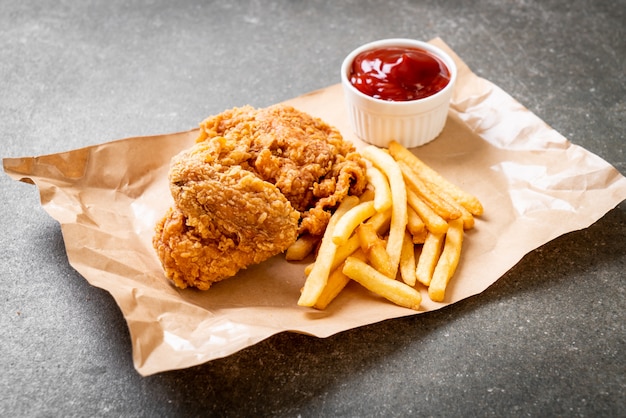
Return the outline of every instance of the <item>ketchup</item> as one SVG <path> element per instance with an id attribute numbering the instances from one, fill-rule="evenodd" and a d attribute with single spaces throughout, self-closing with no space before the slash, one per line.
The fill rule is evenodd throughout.
<path id="1" fill-rule="evenodd" d="M 424 98 L 432 95 L 443 89 L 450 82 L 450 72 L 442 60 L 425 50 L 412 47 L 386 47 L 362 52 L 354 59 L 349 76 L 350 81 L 358 90 L 367 95 L 378 99 L 390 101 L 409 101 Z"/>

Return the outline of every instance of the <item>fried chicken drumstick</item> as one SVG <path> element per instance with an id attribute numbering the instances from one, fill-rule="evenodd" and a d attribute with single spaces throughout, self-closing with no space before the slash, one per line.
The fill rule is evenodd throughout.
<path id="1" fill-rule="evenodd" d="M 366 187 L 365 164 L 351 143 L 345 142 L 337 130 L 320 120 L 288 106 L 278 105 L 260 109 L 248 106 L 231 109 L 202 121 L 196 144 L 173 158 L 169 172 L 170 190 L 175 203 L 157 225 L 153 243 L 167 276 L 180 288 L 193 287 L 206 291 L 213 283 L 235 275 L 240 270 L 283 252 L 302 234 L 322 235 L 334 208 L 349 194 L 360 195 Z"/>

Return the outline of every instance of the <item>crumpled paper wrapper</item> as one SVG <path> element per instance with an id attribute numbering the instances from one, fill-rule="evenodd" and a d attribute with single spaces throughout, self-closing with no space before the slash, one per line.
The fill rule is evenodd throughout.
<path id="1" fill-rule="evenodd" d="M 363 325 L 420 312 L 398 307 L 352 283 L 324 312 L 296 306 L 303 280 L 305 263 L 288 263 L 280 255 L 215 285 L 207 292 L 176 289 L 166 278 L 151 243 L 155 224 L 172 203 L 167 181 L 170 157 L 193 144 L 197 130 L 173 134 L 130 138 L 53 155 L 3 159 L 4 170 L 14 179 L 34 183 L 40 190 L 42 207 L 60 223 L 70 264 L 93 285 L 109 291 L 124 314 L 131 334 L 134 364 L 139 374 L 148 375 L 168 370 L 184 368 L 229 355 L 280 332 L 289 331 L 324 337 Z M 565 233 L 587 227 L 626 198 L 626 179 L 605 161 L 567 140 L 494 84 L 475 75 L 439 38 L 431 41 L 449 52 L 455 59 L 460 73 L 445 129 L 437 140 L 412 151 L 450 180 L 479 197 L 486 211 L 476 222 L 475 228 L 467 232 L 460 264 L 446 294 L 445 303 L 431 303 L 424 288 L 422 312 L 434 310 L 484 291 L 530 251 Z M 352 140 L 358 148 L 365 146 L 350 131 L 341 86 L 337 84 L 286 102 L 338 127 L 346 139 Z"/>

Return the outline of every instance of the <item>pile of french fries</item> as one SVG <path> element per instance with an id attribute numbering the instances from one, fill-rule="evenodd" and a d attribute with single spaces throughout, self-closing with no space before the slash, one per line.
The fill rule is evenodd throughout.
<path id="1" fill-rule="evenodd" d="M 386 150 L 370 145 L 360 152 L 369 162 L 367 170 L 369 187 L 361 197 L 351 196 L 346 197 L 333 214 L 322 239 L 302 235 L 286 252 L 287 260 L 302 260 L 317 249 L 315 261 L 304 270 L 307 277 L 298 302 L 302 306 L 325 309 L 350 281 L 354 280 L 369 290 L 403 307 L 419 310 L 422 299 L 420 288 L 426 286 L 431 301 L 444 302 L 446 288 L 456 270 L 460 257 L 465 230 L 474 228 L 474 217 L 483 214 L 483 207 L 478 199 L 445 179 L 399 143 L 393 141 Z"/>

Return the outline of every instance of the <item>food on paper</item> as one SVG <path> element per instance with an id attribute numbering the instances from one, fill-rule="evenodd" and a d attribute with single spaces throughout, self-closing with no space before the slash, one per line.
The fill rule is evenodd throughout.
<path id="1" fill-rule="evenodd" d="M 294 303 L 301 285 L 294 277 L 302 270 L 300 264 L 285 264 L 279 255 L 262 267 L 244 272 L 241 279 L 230 280 L 200 298 L 195 292 L 178 292 L 161 280 L 163 273 L 149 242 L 156 219 L 165 212 L 169 204 L 165 190 L 168 165 L 172 155 L 189 146 L 196 132 L 187 131 L 144 138 L 128 138 L 51 155 L 3 159 L 5 172 L 14 180 L 36 185 L 42 197 L 42 208 L 61 224 L 69 261 L 89 283 L 111 292 L 127 321 L 133 344 L 133 359 L 139 373 L 146 375 L 192 366 L 232 354 L 281 331 L 300 332 L 322 338 L 357 327 L 407 315 L 406 311 L 377 301 L 356 283 L 351 283 L 323 313 L 305 312 Z M 427 151 L 434 164 L 447 165 L 446 152 L 456 149 L 464 153 L 462 166 L 448 167 L 478 194 L 490 215 L 488 222 L 477 223 L 478 233 L 466 236 L 461 260 L 443 303 L 431 303 L 423 287 L 420 312 L 430 312 L 482 292 L 495 282 L 527 253 L 563 234 L 589 227 L 626 198 L 626 178 L 604 160 L 569 141 L 491 82 L 478 77 L 455 56 L 458 64 L 462 66 L 455 103 L 470 107 L 455 108 L 443 134 Z M 314 113 L 343 130 L 349 128 L 348 116 L 344 107 L 342 85 L 337 85 L 289 101 L 297 108 Z M 541 167 L 550 166 L 539 193 L 528 194 L 519 167 Z M 486 118 L 494 123 L 477 132 L 470 122 Z M 481 98 L 481 106 L 471 106 L 472 98 Z M 453 53 L 438 39 L 436 44 Z M 499 141 L 514 136 L 515 142 Z M 570 184 L 577 185 L 570 190 L 562 186 Z M 214 309 L 215 303 L 228 309 Z M 384 237 L 386 226 L 378 232 Z"/>
<path id="2" fill-rule="evenodd" d="M 443 303 L 447 286 L 454 275 L 460 260 L 465 229 L 474 227 L 473 216 L 467 208 L 482 214 L 483 208 L 478 199 L 449 182 L 398 143 L 392 142 L 388 151 L 372 146 L 367 147 L 361 152 L 372 165 L 368 167 L 369 190 L 373 190 L 374 196 L 368 196 L 359 203 L 354 197 L 352 204 L 345 201 L 332 216 L 326 233 L 322 239 L 316 260 L 304 271 L 307 276 L 299 304 L 324 310 L 352 279 L 371 291 L 403 307 L 418 309 L 421 303 L 421 289 L 426 290 L 431 301 Z M 375 202 L 381 202 L 381 195 L 391 202 L 380 205 L 385 211 L 377 211 Z M 397 250 L 393 234 L 400 232 Z M 470 222 L 463 213 L 472 218 Z"/>
<path id="3" fill-rule="evenodd" d="M 286 250 L 295 243 L 299 235 L 322 236 L 331 216 L 331 212 L 349 194 L 357 196 L 363 192 L 367 183 L 364 161 L 351 143 L 344 141 L 339 131 L 319 119 L 285 105 L 277 105 L 259 110 L 249 106 L 232 109 L 206 119 L 200 124 L 200 133 L 195 144 L 172 159 L 169 175 L 170 189 L 175 203 L 157 225 L 153 243 L 167 276 L 180 288 L 193 287 L 206 291 L 213 283 L 234 275 L 240 270 Z"/>
<path id="4" fill-rule="evenodd" d="M 288 261 L 300 261 L 316 251 L 316 261 L 305 269 L 307 277 L 297 305 L 324 309 L 339 294 L 351 278 L 390 300 L 391 289 L 400 289 L 399 304 L 416 308 L 419 304 L 403 286 L 415 287 L 417 283 L 433 287 L 430 299 L 440 301 L 460 259 L 463 230 L 473 226 L 473 213 L 483 213 L 478 200 L 445 180 L 400 144 L 392 142 L 387 151 L 370 144 L 358 154 L 352 145 L 343 140 L 339 132 L 322 121 L 282 104 L 263 109 L 248 107 L 231 109 L 203 121 L 195 145 L 172 158 L 169 174 L 170 190 L 175 203 L 157 225 L 153 243 L 168 277 L 180 288 L 193 287 L 206 291 L 213 283 L 235 275 L 240 270 L 283 252 Z M 395 282 L 399 276 L 402 286 L 381 281 L 381 276 Z M 362 278 L 373 270 L 377 273 L 373 279 Z M 417 258 L 416 245 L 421 251 Z"/>

